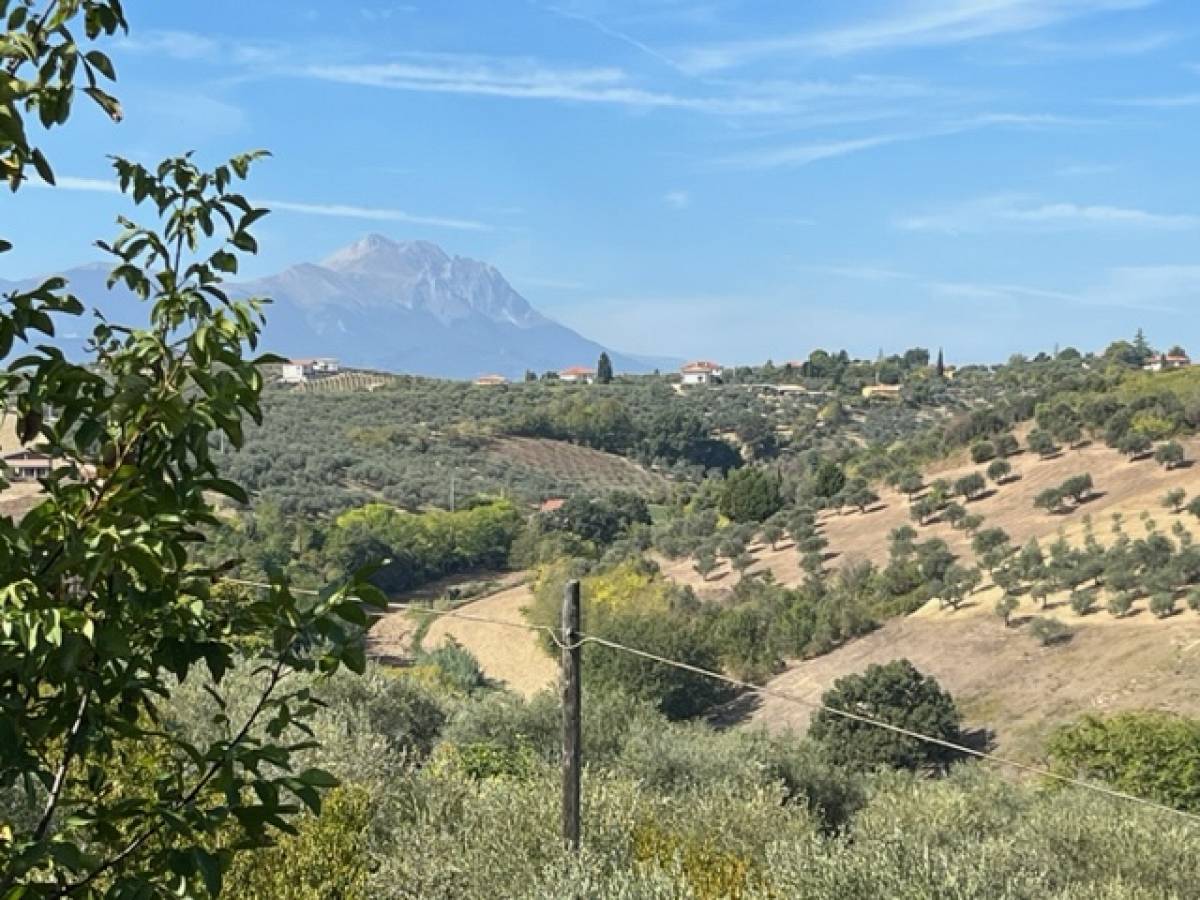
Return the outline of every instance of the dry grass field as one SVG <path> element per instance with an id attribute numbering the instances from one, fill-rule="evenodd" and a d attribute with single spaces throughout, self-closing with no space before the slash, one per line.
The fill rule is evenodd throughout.
<path id="1" fill-rule="evenodd" d="M 492 442 L 488 452 L 503 457 L 507 462 L 586 489 L 604 492 L 618 490 L 632 491 L 644 494 L 655 494 L 666 488 L 667 482 L 665 478 L 623 457 L 566 442 L 539 438 L 505 437 Z"/>
<path id="2" fill-rule="evenodd" d="M 838 678 L 896 658 L 906 658 L 938 679 L 958 700 L 970 727 L 990 730 L 1000 751 L 1025 759 L 1036 758 L 1045 735 L 1056 725 L 1086 711 L 1157 708 L 1200 714 L 1200 616 L 1187 610 L 1165 620 L 1155 619 L 1140 601 L 1130 616 L 1119 620 L 1102 610 L 1081 618 L 1071 611 L 1064 596 L 1052 597 L 1046 612 L 1026 596 L 1008 628 L 992 612 L 999 590 L 987 583 L 957 611 L 939 610 L 935 603 L 817 659 L 794 662 L 770 683 L 773 688 L 814 702 Z M 986 525 L 1004 528 L 1018 544 L 1031 538 L 1053 539 L 1061 529 L 1070 539 L 1081 534 L 1084 516 L 1090 514 L 1101 542 L 1107 541 L 1111 513 L 1122 513 L 1128 533 L 1140 534 L 1140 514 L 1150 512 L 1164 532 L 1177 520 L 1199 533 L 1200 523 L 1186 514 L 1175 516 L 1160 505 L 1166 490 L 1179 487 L 1200 495 L 1200 465 L 1166 471 L 1151 460 L 1131 462 L 1103 446 L 1093 445 L 1044 461 L 1026 453 L 1012 460 L 1019 478 L 969 506 L 986 517 Z M 476 654 L 487 674 L 527 696 L 554 683 L 555 663 L 541 651 L 533 634 L 509 628 L 446 619 L 431 628 L 424 645 L 430 648 L 449 635 Z M 852 559 L 887 560 L 889 531 L 909 521 L 907 498 L 889 491 L 873 511 L 822 516 L 835 565 Z M 1070 515 L 1051 515 L 1033 508 L 1033 498 L 1044 489 L 1085 471 L 1094 477 L 1098 497 Z M 747 724 L 778 730 L 806 728 L 810 707 L 771 698 L 749 705 Z M 738 576 L 723 566 L 705 580 L 694 571 L 691 560 L 660 560 L 665 575 L 717 600 Z M 462 611 L 521 623 L 521 607 L 530 602 L 528 587 L 512 587 L 462 607 Z M 802 581 L 798 553 L 785 541 L 776 550 L 760 545 L 751 548 L 758 562 L 750 571 L 769 571 L 784 585 Z M 1028 622 L 1035 614 L 1060 618 L 1074 630 L 1069 642 L 1043 648 L 1028 631 Z M 920 529 L 922 539 L 938 535 L 969 559 L 968 538 L 941 523 Z M 953 479 L 984 467 L 960 463 L 944 467 L 937 476 Z M 1189 456 L 1200 457 L 1200 441 L 1187 444 Z"/>

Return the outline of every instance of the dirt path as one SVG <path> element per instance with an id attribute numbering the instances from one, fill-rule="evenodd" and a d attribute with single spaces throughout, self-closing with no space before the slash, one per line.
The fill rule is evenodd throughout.
<path id="1" fill-rule="evenodd" d="M 448 617 L 434 620 L 422 640 L 422 647 L 428 651 L 443 645 L 449 639 L 453 639 L 473 654 L 488 677 L 527 697 L 553 685 L 557 676 L 555 661 L 540 646 L 535 633 L 524 629 Z M 386 615 L 372 628 L 369 643 L 370 654 L 381 661 L 399 662 L 411 658 L 411 641 L 417 625 L 417 618 L 406 610 L 396 610 Z M 527 624 L 521 610 L 533 600 L 529 585 L 520 583 L 458 607 L 455 612 L 520 625 Z M 521 580 L 522 572 L 508 577 L 508 583 Z"/>

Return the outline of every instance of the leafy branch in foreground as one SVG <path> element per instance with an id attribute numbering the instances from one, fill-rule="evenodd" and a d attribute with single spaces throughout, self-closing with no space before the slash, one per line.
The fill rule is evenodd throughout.
<path id="1" fill-rule="evenodd" d="M 16 798 L 0 849 L 0 897 L 215 895 L 234 853 L 267 842 L 272 829 L 290 830 L 289 815 L 320 806 L 320 792 L 335 781 L 319 770 L 294 771 L 293 759 L 307 748 L 305 721 L 318 707 L 308 688 L 289 688 L 291 673 L 362 669 L 364 606 L 383 602 L 362 573 L 316 597 L 296 596 L 280 581 L 264 595 L 243 595 L 220 581 L 234 560 L 204 565 L 194 552 L 206 529 L 218 525 L 214 498 L 249 501 L 243 489 L 220 476 L 211 447 L 218 432 L 240 447 L 244 416 L 260 422 L 261 365 L 271 357 L 248 358 L 260 338 L 263 300 L 232 300 L 222 288 L 222 276 L 238 272 L 240 255 L 257 250 L 250 228 L 264 213 L 231 189 L 260 154 L 247 154 L 205 173 L 188 156 L 167 160 L 153 171 L 118 158 L 115 168 L 122 190 L 154 207 L 162 224 L 152 229 L 122 218 L 123 232 L 103 249 L 116 259 L 109 285 L 122 282 L 150 306 L 148 329 L 99 321 L 90 343 L 91 365 L 74 364 L 53 347 L 37 346 L 7 361 L 0 378 L 0 411 L 16 413 L 23 437 L 57 459 L 37 505 L 20 520 L 0 519 L 0 788 Z M 196 743 L 162 721 L 157 708 L 179 680 L 201 678 L 223 711 L 222 679 L 235 662 L 251 659 L 262 680 L 258 698 L 243 722 L 216 716 L 218 739 Z M 52 313 L 81 311 L 56 280 L 22 301 L 33 330 L 53 334 Z M 0 309 L 0 329 L 24 338 L 11 302 Z"/>

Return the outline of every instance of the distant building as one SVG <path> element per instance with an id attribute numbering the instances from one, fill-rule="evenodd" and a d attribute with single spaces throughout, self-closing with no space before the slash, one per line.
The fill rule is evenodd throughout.
<path id="1" fill-rule="evenodd" d="M 680 368 L 682 384 L 687 385 L 705 385 L 720 382 L 723 374 L 723 368 L 715 362 L 704 360 L 698 360 L 686 364 Z"/>
<path id="2" fill-rule="evenodd" d="M 54 467 L 54 461 L 50 456 L 35 450 L 27 448 L 4 453 L 1 457 L 8 468 L 6 475 L 11 481 L 33 481 L 48 476 Z"/>
<path id="3" fill-rule="evenodd" d="M 900 385 L 877 384 L 863 387 L 862 392 L 862 396 L 866 399 L 897 399 L 901 398 L 902 386 Z"/>
<path id="4" fill-rule="evenodd" d="M 293 359 L 282 365 L 280 379 L 283 383 L 296 384 L 302 384 L 315 379 L 337 374 L 340 370 L 339 360 L 331 357 L 321 357 L 323 358 Z"/>
<path id="5" fill-rule="evenodd" d="M 497 374 L 490 374 L 481 376 L 475 379 L 474 384 L 480 386 L 495 386 L 504 385 L 509 383 L 509 379 L 504 376 Z"/>
<path id="6" fill-rule="evenodd" d="M 543 501 L 539 507 L 539 512 L 544 513 L 554 512 L 562 508 L 566 502 L 566 498 L 550 498 Z"/>
<path id="7" fill-rule="evenodd" d="M 590 384 L 595 381 L 596 373 L 594 369 L 580 366 L 573 366 L 559 371 L 559 378 L 561 382 L 572 383 Z"/>
<path id="8" fill-rule="evenodd" d="M 1190 367 L 1192 362 L 1189 356 L 1183 352 L 1176 351 L 1171 353 L 1161 354 L 1153 358 L 1143 367 L 1147 371 L 1156 372 Z"/>

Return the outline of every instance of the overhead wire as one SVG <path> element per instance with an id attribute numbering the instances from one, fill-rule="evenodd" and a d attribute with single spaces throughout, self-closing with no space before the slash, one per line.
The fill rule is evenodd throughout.
<path id="1" fill-rule="evenodd" d="M 750 693 L 799 705 L 968 756 L 996 765 L 1038 776 L 1052 781 L 1173 815 L 1200 824 L 1200 815 L 1100 784 L 1060 773 L 1047 768 L 1019 761 L 890 723 L 870 716 L 739 679 L 718 672 L 585 632 L 576 632 L 577 640 L 571 641 L 560 636 L 560 630 L 546 625 L 511 621 L 406 603 L 395 602 L 388 605 L 392 609 L 517 629 L 544 634 L 561 650 L 573 650 L 588 644 L 593 644 L 724 683 Z M 272 584 L 228 578 L 225 582 L 263 589 L 274 589 Z M 315 590 L 291 589 L 294 594 L 319 595 Z"/>

